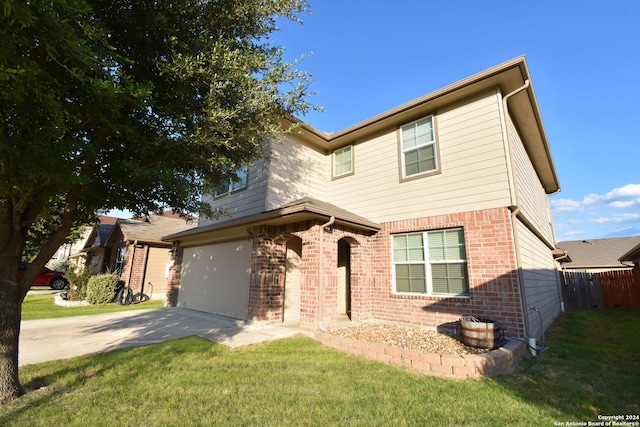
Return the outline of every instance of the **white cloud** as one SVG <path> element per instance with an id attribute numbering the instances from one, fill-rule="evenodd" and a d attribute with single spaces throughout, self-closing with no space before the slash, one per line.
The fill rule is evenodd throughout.
<path id="1" fill-rule="evenodd" d="M 587 234 L 583 231 L 571 231 L 569 232 L 563 233 L 564 236 L 571 236 L 582 235 Z"/>
<path id="2" fill-rule="evenodd" d="M 593 220 L 593 222 L 604 224 L 602 223 L 627 223 L 640 222 L 640 213 L 629 213 L 627 214 L 618 214 L 611 217 L 600 217 Z"/>
<path id="3" fill-rule="evenodd" d="M 563 212 L 580 211 L 586 208 L 594 208 L 598 206 L 606 206 L 618 209 L 628 209 L 636 206 L 640 206 L 640 184 L 629 184 L 615 188 L 603 195 L 601 194 L 591 193 L 585 196 L 582 201 L 578 201 L 570 199 L 556 199 L 551 201 L 551 207 L 556 212 Z"/>
<path id="4" fill-rule="evenodd" d="M 630 207 L 637 203 L 640 196 L 640 184 L 628 184 L 622 187 L 615 188 L 604 195 L 595 194 L 593 193 L 585 196 L 582 203 L 585 205 L 600 204 L 600 203 L 607 204 L 613 207 L 628 207 L 625 203 L 630 203 Z M 618 206 L 614 206 L 614 204 L 618 204 Z"/>
<path id="5" fill-rule="evenodd" d="M 631 208 L 636 205 L 639 204 L 639 200 L 637 198 L 636 200 L 618 201 L 611 202 L 608 206 L 615 208 L 619 208 L 624 209 Z"/>
<path id="6" fill-rule="evenodd" d="M 582 209 L 581 208 L 581 203 L 570 199 L 555 199 L 550 202 L 553 210 L 557 212 L 568 212 Z"/>

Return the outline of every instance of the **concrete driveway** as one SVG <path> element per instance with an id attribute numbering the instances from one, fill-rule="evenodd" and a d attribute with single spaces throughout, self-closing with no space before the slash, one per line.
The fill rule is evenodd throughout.
<path id="1" fill-rule="evenodd" d="M 181 308 L 162 308 L 158 309 L 145 309 L 107 314 L 50 319 L 23 321 L 21 327 L 19 350 L 19 366 L 69 358 L 89 354 L 105 352 L 128 347 L 140 346 L 194 335 L 233 347 L 251 344 L 288 337 L 300 332 L 297 327 L 277 326 L 249 326 L 246 322 Z"/>

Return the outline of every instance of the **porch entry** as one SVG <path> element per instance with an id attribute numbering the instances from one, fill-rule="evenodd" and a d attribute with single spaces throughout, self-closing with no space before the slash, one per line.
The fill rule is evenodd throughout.
<path id="1" fill-rule="evenodd" d="M 340 316 L 346 315 L 350 320 L 351 316 L 351 245 L 344 239 L 340 239 L 338 243 L 337 283 L 337 314 Z"/>
<path id="2" fill-rule="evenodd" d="M 301 275 L 302 265 L 302 239 L 296 236 L 287 240 L 286 247 L 285 280 L 283 318 L 283 322 L 295 322 L 300 320 Z"/>

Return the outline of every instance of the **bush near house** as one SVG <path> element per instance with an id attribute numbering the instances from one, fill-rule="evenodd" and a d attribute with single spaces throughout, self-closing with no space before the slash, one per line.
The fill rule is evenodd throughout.
<path id="1" fill-rule="evenodd" d="M 86 300 L 91 304 L 105 304 L 113 301 L 118 280 L 117 274 L 113 273 L 97 274 L 89 278 L 87 285 Z"/>
<path id="2" fill-rule="evenodd" d="M 65 274 L 65 278 L 69 281 L 69 290 L 67 293 L 69 301 L 78 301 L 85 300 L 87 296 L 87 287 L 89 280 L 92 276 L 91 270 L 85 266 L 80 266 L 68 269 Z"/>

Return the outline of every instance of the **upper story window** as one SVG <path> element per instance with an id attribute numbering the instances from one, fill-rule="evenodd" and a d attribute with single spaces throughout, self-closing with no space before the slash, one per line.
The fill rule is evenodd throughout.
<path id="1" fill-rule="evenodd" d="M 337 177 L 349 174 L 353 172 L 353 158 L 352 154 L 353 152 L 351 144 L 350 146 L 344 147 L 333 152 L 333 176 Z"/>
<path id="2" fill-rule="evenodd" d="M 247 186 L 247 182 L 248 170 L 247 166 L 243 166 L 236 171 L 233 178 L 220 184 L 215 193 L 215 197 L 218 197 L 233 193 L 234 192 L 244 188 Z"/>
<path id="3" fill-rule="evenodd" d="M 404 293 L 434 295 L 448 295 L 465 296 L 469 295 L 469 290 L 464 234 L 462 228 L 400 234 L 392 236 L 392 244 L 394 271 L 394 290 L 398 293 Z"/>
<path id="4" fill-rule="evenodd" d="M 437 172 L 439 167 L 438 163 L 436 141 L 434 127 L 434 120 L 433 115 L 429 117 L 410 123 L 400 128 L 400 140 L 402 159 L 402 178 L 408 178 L 429 173 Z"/>

